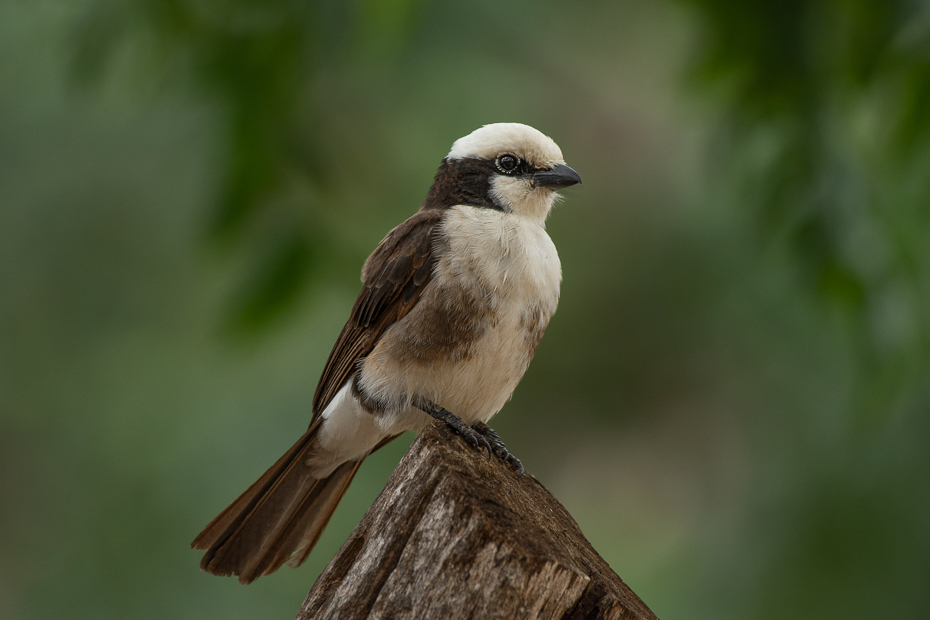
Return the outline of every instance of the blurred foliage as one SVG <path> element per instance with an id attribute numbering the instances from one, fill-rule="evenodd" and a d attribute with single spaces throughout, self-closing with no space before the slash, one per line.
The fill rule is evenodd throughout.
<path id="1" fill-rule="evenodd" d="M 930 149 L 930 5 L 912 0 L 799 0 L 744 3 L 736 0 L 689 0 L 705 25 L 695 76 L 717 87 L 726 106 L 717 157 L 730 160 L 743 184 L 737 200 L 754 211 L 762 239 L 785 241 L 814 293 L 849 317 L 867 376 L 884 376 L 881 389 L 900 390 L 899 381 L 913 376 L 914 363 L 924 364 L 930 354 L 930 288 L 919 253 L 930 225 L 930 184 L 925 175 Z M 250 330 L 262 326 L 297 298 L 321 255 L 339 250 L 338 232 L 328 229 L 318 210 L 333 202 L 333 174 L 321 128 L 328 123 L 327 98 L 315 89 L 317 76 L 341 71 L 346 56 L 389 54 L 410 40 L 424 3 L 413 1 L 298 2 L 293 0 L 101 0 L 93 5 L 76 34 L 75 71 L 86 79 L 101 75 L 119 43 L 145 41 L 136 70 L 182 77 L 220 103 L 228 143 L 224 176 L 210 232 L 215 239 L 250 248 L 244 237 L 257 237 L 253 266 L 234 299 L 233 324 Z M 289 201 L 281 199 L 303 184 L 312 187 L 311 200 Z"/>
<path id="2" fill-rule="evenodd" d="M 319 86 L 312 77 L 338 71 L 342 57 L 376 42 L 384 46 L 402 39 L 416 13 L 416 0 L 365 0 L 361 2 L 303 2 L 292 0 L 101 0 L 93 4 L 75 32 L 75 75 L 85 82 L 99 80 L 121 47 L 129 46 L 134 54 L 133 72 L 169 76 L 164 86 L 176 86 L 180 79 L 219 102 L 227 145 L 223 179 L 209 235 L 225 245 L 248 246 L 250 235 L 258 245 L 253 275 L 246 277 L 234 302 L 233 325 L 250 330 L 261 327 L 296 299 L 316 263 L 314 256 L 338 249 L 314 208 L 327 201 L 327 187 L 333 180 L 321 128 L 327 121 L 327 112 L 314 88 Z M 282 198 L 304 184 L 314 188 L 310 210 L 305 203 L 282 208 Z"/>
<path id="3" fill-rule="evenodd" d="M 730 162 L 742 182 L 734 199 L 753 211 L 762 242 L 785 244 L 812 291 L 830 307 L 845 315 L 862 363 L 862 381 L 877 394 L 863 394 L 863 412 L 872 415 L 893 395 L 925 380 L 930 356 L 930 267 L 924 250 L 930 240 L 930 22 L 930 3 L 910 0 L 791 0 L 784 2 L 740 2 L 736 0 L 686 0 L 700 15 L 705 30 L 694 76 L 715 87 L 726 104 L 717 156 Z"/>

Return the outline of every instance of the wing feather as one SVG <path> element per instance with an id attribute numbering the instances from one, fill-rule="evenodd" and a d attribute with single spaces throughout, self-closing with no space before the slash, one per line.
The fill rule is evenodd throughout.
<path id="1" fill-rule="evenodd" d="M 369 354 L 383 334 L 415 306 L 423 289 L 431 279 L 434 262 L 433 239 L 444 212 L 435 208 L 420 211 L 391 231 L 366 261 L 362 271 L 363 286 L 347 321 L 327 361 L 313 400 L 313 418 L 316 419 L 355 371 L 359 361 Z"/>

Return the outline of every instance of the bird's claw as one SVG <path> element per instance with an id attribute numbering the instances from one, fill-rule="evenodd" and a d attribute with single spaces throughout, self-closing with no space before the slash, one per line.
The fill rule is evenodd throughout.
<path id="1" fill-rule="evenodd" d="M 492 454 L 492 446 L 485 437 L 473 429 L 466 426 L 462 429 L 454 427 L 452 428 L 461 435 L 463 439 L 477 449 L 486 449 L 488 454 L 488 458 L 490 458 Z"/>
<path id="2" fill-rule="evenodd" d="M 486 448 L 489 460 L 493 454 L 506 463 L 513 469 L 518 472 L 518 477 L 522 477 L 525 471 L 521 461 L 510 453 L 496 432 L 483 422 L 478 422 L 470 427 L 463 422 L 460 418 L 447 410 L 424 399 L 415 399 L 413 405 L 436 419 L 445 423 L 464 439 L 468 443 L 478 449 Z"/>
<path id="3" fill-rule="evenodd" d="M 508 464 L 511 468 L 518 472 L 518 477 L 521 477 L 526 473 L 522 463 L 518 458 L 511 454 L 497 433 L 486 424 L 482 422 L 478 422 L 472 427 L 474 431 L 482 437 L 489 446 L 489 453 L 491 452 L 501 460 Z"/>

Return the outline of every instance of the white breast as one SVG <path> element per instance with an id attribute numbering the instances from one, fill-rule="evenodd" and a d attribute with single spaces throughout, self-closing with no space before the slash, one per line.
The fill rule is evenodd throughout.
<path id="1" fill-rule="evenodd" d="M 554 311 L 558 300 L 561 277 L 561 267 L 556 248 L 541 224 L 526 218 L 495 210 L 458 206 L 450 209 L 443 223 L 443 233 L 450 245 L 450 250 L 437 267 L 436 277 L 456 279 L 463 286 L 475 286 L 479 284 L 492 288 L 499 297 L 502 308 L 509 302 L 520 303 L 541 302 Z"/>
<path id="2" fill-rule="evenodd" d="M 469 359 L 449 364 L 441 370 L 446 376 L 441 393 L 436 395 L 438 402 L 470 424 L 478 419 L 486 421 L 501 409 L 524 374 L 535 349 L 535 342 L 527 338 L 527 322 L 536 316 L 544 329 L 557 306 L 561 276 L 561 267 L 556 248 L 543 227 L 538 223 L 516 215 L 488 209 L 460 206 L 452 208 L 443 223 L 443 233 L 449 244 L 449 249 L 436 265 L 435 279 L 470 290 L 476 295 L 486 295 L 493 301 L 495 323 L 476 344 L 475 353 Z"/>

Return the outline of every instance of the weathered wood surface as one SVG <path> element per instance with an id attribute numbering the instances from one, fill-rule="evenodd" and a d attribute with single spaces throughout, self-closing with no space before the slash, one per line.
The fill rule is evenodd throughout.
<path id="1" fill-rule="evenodd" d="M 321 620 L 417 618 L 450 620 L 471 618 L 544 619 L 654 619 L 654 615 L 593 549 L 563 506 L 529 474 L 520 479 L 504 464 L 471 447 L 443 426 L 434 425 L 421 433 L 355 531 L 319 577 L 298 614 L 298 620 Z"/>

